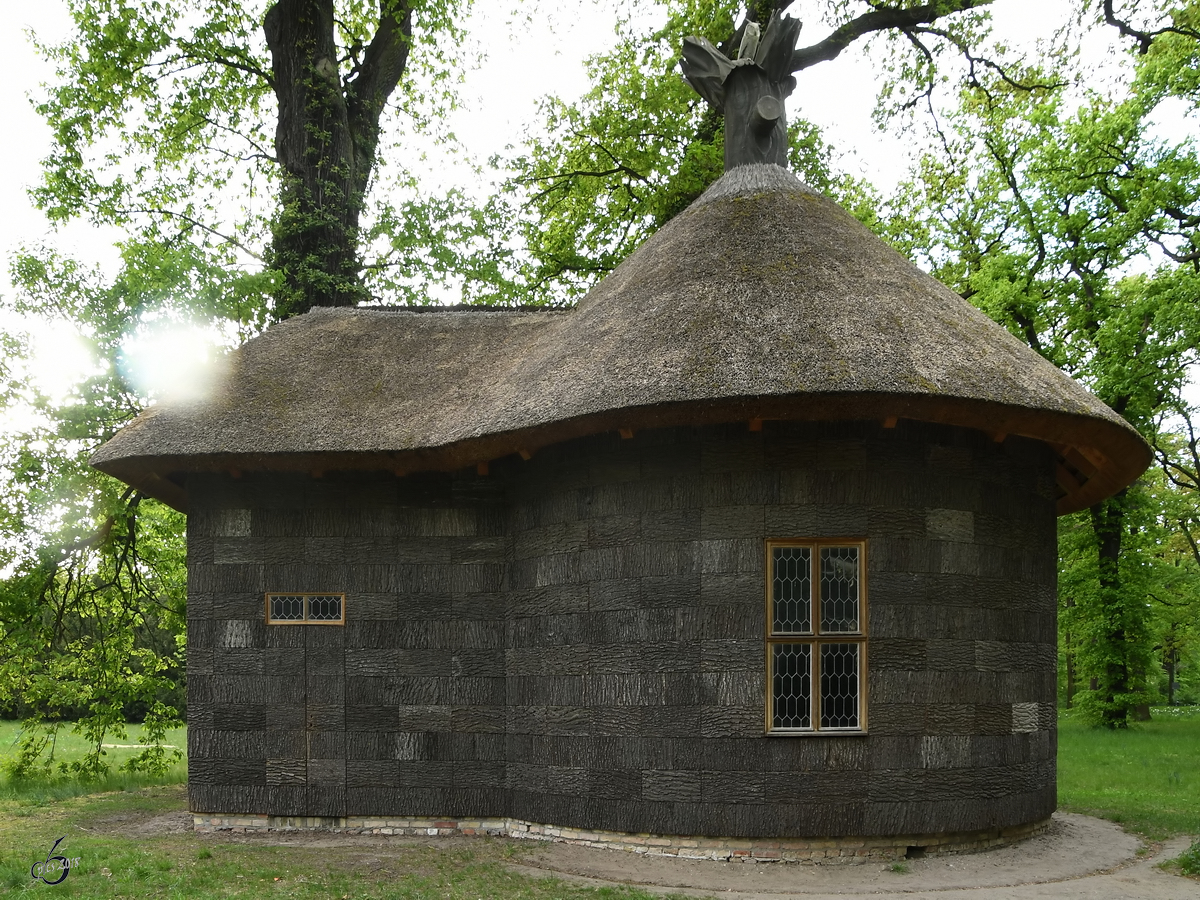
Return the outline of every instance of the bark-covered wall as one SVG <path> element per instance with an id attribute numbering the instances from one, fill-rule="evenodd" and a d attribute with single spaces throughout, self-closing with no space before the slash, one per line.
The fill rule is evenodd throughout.
<path id="1" fill-rule="evenodd" d="M 207 476 L 191 481 L 195 505 L 189 519 L 189 717 L 189 790 L 193 809 L 321 816 L 472 806 L 478 816 L 502 813 L 504 745 L 505 538 L 498 482 L 437 475 L 406 479 L 246 475 L 243 479 Z M 346 626 L 264 625 L 264 591 L 346 591 Z"/>
<path id="2" fill-rule="evenodd" d="M 609 830 L 734 836 L 935 833 L 1031 822 L 1055 808 L 1055 521 L 1051 453 L 1036 442 L 903 421 L 898 426 L 765 423 L 762 433 L 737 426 L 652 431 L 581 439 L 492 464 L 491 475 L 195 477 L 189 485 L 189 706 L 190 796 L 195 811 L 322 815 L 499 816 Z M 867 736 L 764 736 L 764 540 L 805 537 L 866 537 L 869 616 Z M 263 593 L 267 591 L 347 591 L 346 627 L 263 625 Z"/>

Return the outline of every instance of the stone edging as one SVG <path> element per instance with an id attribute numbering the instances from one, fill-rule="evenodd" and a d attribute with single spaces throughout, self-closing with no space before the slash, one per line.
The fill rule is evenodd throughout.
<path id="1" fill-rule="evenodd" d="M 1049 818 L 1025 825 L 971 832 L 879 837 L 805 838 L 716 838 L 693 836 L 633 834 L 539 824 L 506 818 L 448 819 L 421 817 L 297 817 L 238 814 L 193 813 L 194 831 L 208 833 L 226 831 L 241 833 L 315 830 L 350 834 L 418 836 L 486 835 L 525 839 L 551 841 L 660 856 L 754 862 L 779 861 L 849 863 L 975 852 L 1012 843 L 1046 832 L 1052 822 Z"/>

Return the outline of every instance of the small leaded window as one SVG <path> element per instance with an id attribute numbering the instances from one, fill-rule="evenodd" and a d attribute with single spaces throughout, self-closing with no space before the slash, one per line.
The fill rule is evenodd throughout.
<path id="1" fill-rule="evenodd" d="M 268 624 L 317 624 L 342 625 L 345 621 L 345 594 L 315 593 L 267 593 L 265 597 L 266 605 L 266 620 Z"/>
<path id="2" fill-rule="evenodd" d="M 860 732 L 866 730 L 865 676 L 866 672 L 866 648 L 865 541 L 767 541 L 767 732 L 774 733 Z"/>

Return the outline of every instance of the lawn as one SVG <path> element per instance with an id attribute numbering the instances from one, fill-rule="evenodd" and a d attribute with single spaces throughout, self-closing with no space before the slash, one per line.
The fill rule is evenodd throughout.
<path id="1" fill-rule="evenodd" d="M 0 775 L 0 895 L 52 890 L 55 896 L 97 898 L 161 897 L 212 900 L 219 898 L 351 898 L 358 900 L 587 900 L 651 900 L 660 896 L 633 889 L 596 889 L 518 875 L 504 864 L 535 848 L 509 840 L 392 841 L 386 849 L 358 846 L 272 846 L 263 841 L 238 842 L 190 833 L 139 833 L 138 823 L 186 809 L 186 764 L 180 763 L 163 780 L 119 772 L 120 766 L 138 747 L 105 748 L 114 771 L 103 783 L 87 785 L 72 779 L 11 781 Z M 31 879 L 30 866 L 44 859 L 61 836 L 56 855 L 79 860 L 79 867 L 51 889 Z M 0 766 L 15 754 L 20 724 L 0 721 Z M 63 760 L 78 759 L 89 749 L 82 738 L 62 732 L 55 751 Z M 125 738 L 105 738 L 106 743 L 136 745 L 141 729 L 131 725 Z M 186 747 L 186 732 L 183 728 L 169 734 L 168 743 Z"/>
<path id="2" fill-rule="evenodd" d="M 21 732 L 20 722 L 0 721 L 0 799 L 48 802 L 98 791 L 128 790 L 151 785 L 184 783 L 187 776 L 186 761 L 181 759 L 162 777 L 153 777 L 138 773 L 129 773 L 121 770 L 122 764 L 139 751 L 138 741 L 142 733 L 141 725 L 131 724 L 126 726 L 126 736 L 107 736 L 103 743 L 117 746 L 102 748 L 111 769 L 109 776 L 99 782 L 81 782 L 75 779 L 58 777 L 50 782 L 39 780 L 12 780 L 7 777 L 5 764 L 16 756 Z M 63 726 L 55 739 L 55 760 L 68 762 L 81 759 L 90 748 L 83 737 L 71 733 L 69 726 Z M 186 752 L 186 728 L 170 730 L 165 743 Z"/>
<path id="3" fill-rule="evenodd" d="M 358 900 L 586 900 L 650 900 L 653 895 L 637 889 L 601 889 L 517 874 L 505 865 L 533 849 L 519 842 L 500 839 L 391 840 L 386 849 L 366 844 L 274 846 L 262 839 L 241 840 L 138 827 L 156 815 L 178 815 L 186 807 L 182 765 L 167 778 L 177 783 L 148 784 L 145 778 L 114 775 L 101 792 L 77 783 L 0 784 L 0 894 L 48 889 L 30 878 L 30 865 L 44 859 L 60 836 L 58 855 L 79 860 L 79 868 L 52 889 L 62 896 L 105 898 L 159 897 L 166 898 L 354 898 Z M 1059 796 L 1063 809 L 1107 817 L 1154 839 L 1182 833 L 1200 834 L 1200 711 L 1159 711 L 1154 721 L 1117 734 L 1089 729 L 1067 716 L 1060 721 Z M 17 727 L 0 722 L 0 761 L 13 751 Z M 59 740 L 59 754 L 82 754 L 85 745 L 76 737 Z M 109 748 L 115 766 L 136 749 Z M 138 732 L 131 727 L 128 738 L 109 743 L 136 744 Z M 170 743 L 185 744 L 182 730 L 171 735 Z"/>
<path id="4" fill-rule="evenodd" d="M 392 840 L 384 847 L 367 845 L 275 846 L 264 840 L 239 841 L 190 833 L 138 835 L 134 823 L 161 813 L 178 813 L 184 805 L 183 785 L 166 785 L 138 790 L 74 797 L 43 808 L 11 800 L 0 800 L 0 894 L 52 890 L 55 897 L 118 898 L 149 897 L 212 900 L 219 898 L 352 898 L 356 900 L 552 900 L 653 900 L 660 897 L 635 889 L 598 889 L 517 874 L 504 864 L 537 848 L 499 839 Z M 57 854 L 80 861 L 79 868 L 52 889 L 30 880 L 30 865 L 44 858 L 56 839 L 65 835 Z"/>
<path id="5" fill-rule="evenodd" d="M 1089 728 L 1068 715 L 1059 718 L 1058 794 L 1060 809 L 1107 818 L 1154 840 L 1176 834 L 1200 834 L 1200 708 L 1156 708 L 1151 722 L 1137 724 L 1125 731 L 1109 731 Z"/>

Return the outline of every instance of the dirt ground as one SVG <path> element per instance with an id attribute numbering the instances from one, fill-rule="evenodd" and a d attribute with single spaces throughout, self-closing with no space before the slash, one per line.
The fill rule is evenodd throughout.
<path id="1" fill-rule="evenodd" d="M 1110 822 L 1078 815 L 1055 814 L 1053 827 L 1045 834 L 1016 845 L 986 852 L 906 861 L 907 872 L 898 872 L 883 864 L 819 865 L 699 861 L 646 856 L 563 845 L 544 844 L 520 868 L 528 872 L 552 872 L 561 878 L 584 879 L 598 884 L 633 883 L 647 888 L 735 900 L 784 900 L 791 897 L 815 900 L 861 896 L 888 898 L 955 900 L 1085 900 L 1195 900 L 1200 897 L 1200 882 L 1164 872 L 1155 864 L 1178 855 L 1190 845 L 1186 837 L 1148 848 Z"/>
<path id="2" fill-rule="evenodd" d="M 957 900 L 1200 900 L 1200 880 L 1181 877 L 1158 868 L 1159 862 L 1179 856 L 1191 843 L 1184 837 L 1148 847 L 1112 823 L 1090 817 L 1058 813 L 1049 832 L 1019 844 L 985 852 L 905 861 L 903 872 L 881 863 L 818 865 L 687 860 L 553 843 L 521 843 L 526 852 L 511 867 L 529 876 L 549 876 L 601 886 L 632 884 L 653 892 L 735 900 L 829 900 L 852 897 Z M 384 856 L 389 844 L 459 847 L 475 838 L 394 838 L 314 832 L 206 835 L 205 840 L 369 849 Z M 174 812 L 141 821 L 124 821 L 115 830 L 140 835 L 178 833 L 191 830 L 190 813 Z"/>

